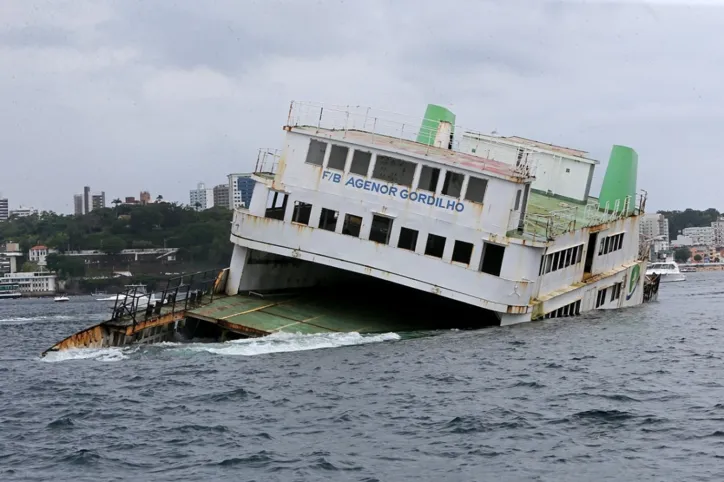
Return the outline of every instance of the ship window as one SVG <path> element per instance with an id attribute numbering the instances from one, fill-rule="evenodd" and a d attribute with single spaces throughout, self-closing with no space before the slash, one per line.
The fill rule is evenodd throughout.
<path id="1" fill-rule="evenodd" d="M 459 198 L 461 194 L 462 187 L 464 176 L 461 174 L 449 171 L 446 171 L 445 177 L 441 193 L 448 196 Z"/>
<path id="2" fill-rule="evenodd" d="M 418 237 L 418 232 L 419 231 L 403 227 L 401 227 L 400 234 L 398 242 L 398 248 L 407 249 L 412 251 L 416 250 L 417 241 Z"/>
<path id="3" fill-rule="evenodd" d="M 349 214 L 346 214 L 345 217 L 342 232 L 342 234 L 359 237 L 361 229 L 362 217 Z"/>
<path id="4" fill-rule="evenodd" d="M 601 239 L 601 241 L 599 249 L 599 255 L 603 255 L 604 253 L 605 242 L 605 238 L 603 239 Z"/>
<path id="5" fill-rule="evenodd" d="M 388 217 L 376 215 L 373 215 L 370 232 L 369 240 L 384 244 L 388 244 L 390 238 L 393 219 Z"/>
<path id="6" fill-rule="evenodd" d="M 331 169 L 344 170 L 349 149 L 346 146 L 332 145 L 327 167 Z"/>
<path id="7" fill-rule="evenodd" d="M 465 264 L 469 264 L 472 256 L 473 244 L 466 242 L 455 240 L 454 247 L 452 255 L 452 261 L 461 263 Z"/>
<path id="8" fill-rule="evenodd" d="M 487 185 L 487 180 L 471 176 L 470 175 L 465 196 L 466 200 L 478 203 L 483 203 Z"/>
<path id="9" fill-rule="evenodd" d="M 596 304 L 596 308 L 598 308 L 604 304 L 606 299 L 607 288 L 598 291 Z"/>
<path id="10" fill-rule="evenodd" d="M 411 186 L 416 166 L 415 163 L 387 156 L 378 155 L 374 167 L 372 177 L 381 180 L 400 185 Z"/>
<path id="11" fill-rule="evenodd" d="M 521 198 L 522 190 L 519 189 L 517 192 L 515 201 L 514 208 L 515 211 L 519 210 L 520 206 L 520 202 Z"/>
<path id="12" fill-rule="evenodd" d="M 614 285 L 613 284 L 612 290 L 611 301 L 613 301 L 619 299 L 623 283 L 618 283 Z"/>
<path id="13" fill-rule="evenodd" d="M 272 219 L 283 220 L 286 208 L 288 197 L 286 193 L 279 192 L 270 190 L 268 193 L 267 204 L 264 217 Z"/>
<path id="14" fill-rule="evenodd" d="M 309 224 L 312 205 L 310 204 L 298 201 L 295 201 L 293 211 L 292 222 L 307 225 Z"/>
<path id="15" fill-rule="evenodd" d="M 312 139 L 310 142 L 309 148 L 305 162 L 308 163 L 321 166 L 323 163 L 325 153 L 327 145 L 327 143 Z"/>
<path id="16" fill-rule="evenodd" d="M 338 212 L 330 209 L 322 208 L 320 218 L 319 224 L 319 228 L 330 231 L 335 231 L 338 217 Z"/>
<path id="17" fill-rule="evenodd" d="M 565 251 L 562 251 L 558 254 L 560 254 L 558 269 L 562 269 L 565 268 Z"/>
<path id="18" fill-rule="evenodd" d="M 427 255 L 442 258 L 446 241 L 444 237 L 432 234 L 428 234 L 427 243 L 426 242 L 425 253 Z"/>
<path id="19" fill-rule="evenodd" d="M 351 162 L 350 173 L 361 175 L 366 177 L 368 175 L 370 160 L 371 162 L 371 153 L 363 151 L 355 150 L 353 153 L 352 164 Z"/>
<path id="20" fill-rule="evenodd" d="M 438 182 L 440 172 L 440 168 L 434 168 L 427 166 L 423 165 L 421 168 L 421 173 L 418 185 L 418 189 L 435 192 Z"/>
<path id="21" fill-rule="evenodd" d="M 549 256 L 545 256 L 546 260 L 545 268 L 544 270 L 544 274 L 550 272 L 552 268 L 552 255 L 547 255 Z"/>
<path id="22" fill-rule="evenodd" d="M 552 255 L 553 256 L 553 260 L 552 267 L 551 271 L 555 271 L 558 269 L 559 257 L 559 253 L 557 252 Z"/>
<path id="23" fill-rule="evenodd" d="M 504 246 L 497 245 L 485 242 L 483 245 L 483 255 L 482 255 L 480 271 L 496 276 L 500 275 L 505 250 Z"/>
<path id="24" fill-rule="evenodd" d="M 566 249 L 565 262 L 564 266 L 568 267 L 569 266 L 571 265 L 571 260 L 573 251 L 575 248 Z"/>

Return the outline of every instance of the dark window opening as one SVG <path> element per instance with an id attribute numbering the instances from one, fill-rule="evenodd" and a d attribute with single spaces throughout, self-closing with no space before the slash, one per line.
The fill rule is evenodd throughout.
<path id="1" fill-rule="evenodd" d="M 346 146 L 332 145 L 327 167 L 331 169 L 344 170 L 349 149 Z"/>
<path id="2" fill-rule="evenodd" d="M 383 216 L 373 215 L 370 232 L 369 240 L 388 245 L 391 234 L 393 219 Z"/>
<path id="3" fill-rule="evenodd" d="M 361 229 L 362 217 L 349 214 L 346 214 L 344 220 L 342 234 L 359 237 Z"/>
<path id="4" fill-rule="evenodd" d="M 287 204 L 288 196 L 286 193 L 279 192 L 270 190 L 268 193 L 267 204 L 264 217 L 272 219 L 283 220 L 285 213 Z"/>
<path id="5" fill-rule="evenodd" d="M 398 248 L 407 249 L 415 252 L 418 238 L 418 231 L 411 229 L 402 227 L 400 231 L 400 234 L 398 242 Z"/>
<path id="6" fill-rule="evenodd" d="M 480 270 L 482 272 L 496 276 L 500 276 L 505 250 L 504 246 L 497 245 L 485 242 L 483 248 L 483 253 Z"/>
<path id="7" fill-rule="evenodd" d="M 387 156 L 378 155 L 374 167 L 372 177 L 384 181 L 400 185 L 411 186 L 416 166 L 415 163 Z"/>
<path id="8" fill-rule="evenodd" d="M 518 190 L 516 196 L 514 207 L 514 211 L 515 211 L 519 210 L 520 206 L 521 197 L 522 193 L 522 190 Z"/>
<path id="9" fill-rule="evenodd" d="M 361 175 L 366 177 L 368 175 L 369 167 L 371 160 L 371 153 L 369 152 L 355 150 L 353 153 L 352 162 L 350 168 L 350 173 Z"/>
<path id="10" fill-rule="evenodd" d="M 312 207 L 313 205 L 299 201 L 295 201 L 293 211 L 292 222 L 307 225 L 309 224 Z"/>
<path id="11" fill-rule="evenodd" d="M 557 252 L 553 254 L 553 258 L 552 271 L 557 271 L 558 267 L 560 253 L 558 252 Z"/>
<path id="12" fill-rule="evenodd" d="M 305 162 L 319 166 L 323 165 L 324 157 L 326 151 L 327 143 L 311 139 L 309 148 Z"/>
<path id="13" fill-rule="evenodd" d="M 478 203 L 483 203 L 487 185 L 487 180 L 470 176 L 469 179 L 466 192 L 464 197 L 466 200 Z"/>
<path id="14" fill-rule="evenodd" d="M 466 242 L 455 240 L 454 247 L 452 255 L 452 261 L 467 264 L 469 264 L 471 259 L 473 248 L 473 244 Z"/>
<path id="15" fill-rule="evenodd" d="M 586 257 L 584 267 L 584 273 L 591 273 L 595 252 L 595 248 L 597 244 L 597 237 L 598 233 L 589 233 L 589 239 L 586 253 Z"/>
<path id="16" fill-rule="evenodd" d="M 418 185 L 418 189 L 435 192 L 438 183 L 440 172 L 440 168 L 434 168 L 427 166 L 422 165 L 421 168 L 421 173 Z"/>
<path id="17" fill-rule="evenodd" d="M 428 234 L 428 236 L 425 250 L 425 254 L 431 256 L 442 258 L 446 241 L 444 237 L 432 234 Z"/>
<path id="18" fill-rule="evenodd" d="M 607 290 L 606 288 L 603 289 L 598 291 L 596 304 L 596 308 L 598 308 L 604 304 L 606 300 L 606 296 Z"/>
<path id="19" fill-rule="evenodd" d="M 322 208 L 320 216 L 319 228 L 330 231 L 335 231 L 338 217 L 338 212 L 336 211 L 325 208 Z"/>
<path id="20" fill-rule="evenodd" d="M 464 177 L 464 175 L 455 172 L 447 171 L 445 177 L 441 193 L 445 195 L 458 198 L 461 194 Z"/>

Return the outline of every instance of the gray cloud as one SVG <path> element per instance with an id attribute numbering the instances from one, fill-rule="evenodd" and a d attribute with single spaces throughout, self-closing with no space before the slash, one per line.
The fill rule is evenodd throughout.
<path id="1" fill-rule="evenodd" d="M 723 207 L 717 195 L 718 180 L 724 173 L 716 143 L 724 115 L 724 93 L 720 86 L 724 54 L 719 48 L 724 8 L 692 4 L 514 1 L 383 2 L 276 1 L 150 2 L 111 0 L 79 0 L 63 4 L 32 0 L 12 0 L 0 8 L 0 143 L 3 147 L 0 190 L 16 206 L 21 204 L 69 212 L 73 194 L 87 184 L 113 198 L 147 189 L 184 203 L 196 182 L 222 183 L 227 173 L 251 169 L 258 147 L 279 145 L 290 99 L 367 105 L 420 116 L 428 102 L 450 105 L 463 127 L 529 137 L 588 150 L 604 163 L 597 172 L 600 180 L 612 144 L 631 145 L 640 153 L 639 186 L 650 191 L 650 208 Z M 681 181 L 685 175 L 698 176 L 696 186 Z"/>

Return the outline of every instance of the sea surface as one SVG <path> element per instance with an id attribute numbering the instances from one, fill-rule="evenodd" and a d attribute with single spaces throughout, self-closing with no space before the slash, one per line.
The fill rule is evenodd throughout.
<path id="1" fill-rule="evenodd" d="M 225 343 L 199 343 L 67 352 L 40 359 L 41 351 L 70 334 L 105 318 L 105 305 L 90 298 L 73 298 L 68 304 L 46 300 L 0 300 L 0 481 L 210 481 L 214 480 L 255 481 L 599 481 L 722 481 L 724 472 L 724 273 L 690 273 L 688 282 L 661 285 L 659 302 L 626 310 L 478 331 L 451 331 L 408 334 L 308 336 L 290 335 Z"/>

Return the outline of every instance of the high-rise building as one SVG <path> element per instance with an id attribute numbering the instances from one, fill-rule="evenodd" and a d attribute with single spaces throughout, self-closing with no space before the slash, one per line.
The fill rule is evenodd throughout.
<path id="1" fill-rule="evenodd" d="M 101 193 L 92 194 L 91 201 L 91 209 L 93 210 L 105 208 L 106 206 L 105 192 L 99 192 Z"/>
<path id="2" fill-rule="evenodd" d="M 0 198 L 0 222 L 2 221 L 6 221 L 9 217 L 9 203 L 7 198 Z"/>
<path id="3" fill-rule="evenodd" d="M 146 191 L 141 191 L 140 194 L 139 200 L 141 204 L 147 204 L 151 202 L 151 197 L 150 192 Z"/>
<path id="4" fill-rule="evenodd" d="M 81 194 L 75 194 L 74 197 L 74 214 L 78 216 L 83 215 L 83 195 Z"/>
<path id="5" fill-rule="evenodd" d="M 228 209 L 229 205 L 229 186 L 224 184 L 214 186 L 213 191 L 214 206 L 222 206 Z"/>
<path id="6" fill-rule="evenodd" d="M 229 200 L 229 208 L 234 209 L 238 207 L 248 207 L 252 197 L 255 181 L 251 178 L 251 174 L 228 174 Z"/>
<path id="7" fill-rule="evenodd" d="M 190 190 L 190 206 L 197 210 L 204 210 L 213 207 L 214 203 L 214 194 L 211 188 L 207 189 L 204 183 L 198 183 L 196 190 Z"/>
<path id="8" fill-rule="evenodd" d="M 92 197 L 91 193 L 90 188 L 89 186 L 85 186 L 83 192 L 83 214 L 88 214 L 92 209 Z"/>

